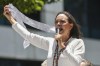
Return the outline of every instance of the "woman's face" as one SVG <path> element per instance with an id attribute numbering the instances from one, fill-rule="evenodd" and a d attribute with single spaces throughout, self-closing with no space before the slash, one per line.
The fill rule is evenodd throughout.
<path id="1" fill-rule="evenodd" d="M 67 34 L 65 33 L 70 32 L 71 28 L 72 30 L 73 24 L 71 23 L 69 23 L 68 18 L 65 14 L 59 14 L 56 18 L 55 23 L 55 27 L 59 29 L 59 34 Z"/>

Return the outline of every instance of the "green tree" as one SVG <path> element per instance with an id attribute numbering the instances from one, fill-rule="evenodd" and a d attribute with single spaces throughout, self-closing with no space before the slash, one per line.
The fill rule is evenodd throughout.
<path id="1" fill-rule="evenodd" d="M 51 3 L 56 2 L 61 0 L 0 0 L 0 15 L 2 15 L 3 9 L 3 7 L 7 4 L 11 3 L 21 11 L 21 12 L 26 14 L 33 13 L 36 11 L 40 11 L 45 4 L 47 3 Z"/>

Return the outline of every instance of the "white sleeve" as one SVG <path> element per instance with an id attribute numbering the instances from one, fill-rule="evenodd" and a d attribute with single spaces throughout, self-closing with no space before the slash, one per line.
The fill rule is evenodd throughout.
<path id="1" fill-rule="evenodd" d="M 69 47 L 72 49 L 72 52 L 69 52 L 67 49 L 67 48 L 63 51 L 63 55 L 64 53 L 67 57 L 68 55 L 68 57 L 72 63 L 78 63 L 78 65 L 79 65 L 81 61 L 82 61 L 84 57 L 85 49 L 84 43 L 82 39 L 77 39 L 77 41 L 76 39 L 74 43 L 74 41 L 72 42 L 73 44 L 74 45 Z"/>
<path id="2" fill-rule="evenodd" d="M 33 45 L 39 48 L 41 48 L 47 50 L 48 50 L 49 46 L 50 43 L 54 41 L 54 39 L 49 37 L 45 37 L 32 33 L 31 33 L 23 27 L 18 23 L 14 24 L 13 23 L 12 27 L 15 31 L 21 35 L 24 39 L 28 41 Z"/>

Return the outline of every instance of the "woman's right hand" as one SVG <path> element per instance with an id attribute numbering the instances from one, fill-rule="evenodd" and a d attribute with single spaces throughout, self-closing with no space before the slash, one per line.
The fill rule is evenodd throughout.
<path id="1" fill-rule="evenodd" d="M 55 40 L 59 41 L 58 42 L 58 46 L 62 49 L 63 48 L 65 48 L 65 46 L 63 42 L 62 41 L 62 35 L 58 34 L 55 35 Z"/>
<path id="2" fill-rule="evenodd" d="M 11 24 L 15 24 L 17 22 L 15 20 L 11 14 L 11 12 L 9 10 L 9 6 L 7 4 L 4 8 L 4 13 L 3 11 L 4 16 L 8 19 Z"/>

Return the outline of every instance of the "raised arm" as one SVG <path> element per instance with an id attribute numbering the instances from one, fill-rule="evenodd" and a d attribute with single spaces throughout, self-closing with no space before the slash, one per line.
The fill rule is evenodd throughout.
<path id="1" fill-rule="evenodd" d="M 31 33 L 18 23 L 16 21 L 11 14 L 11 11 L 10 13 L 9 8 L 7 4 L 4 8 L 4 13 L 3 13 L 6 18 L 7 18 L 12 25 L 12 28 L 25 39 L 31 43 L 33 45 L 39 48 L 41 48 L 47 50 L 48 50 L 49 46 L 49 43 L 53 42 L 53 40 L 54 39 L 45 37 L 32 33 Z"/>

